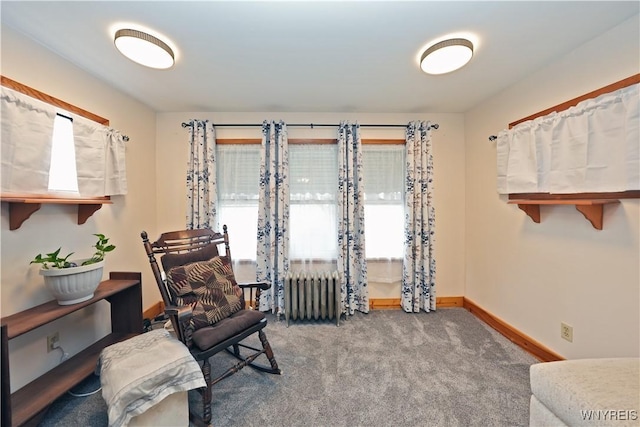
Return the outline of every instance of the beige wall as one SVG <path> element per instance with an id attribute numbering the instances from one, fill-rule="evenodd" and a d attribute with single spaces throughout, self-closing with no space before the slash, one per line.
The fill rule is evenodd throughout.
<path id="1" fill-rule="evenodd" d="M 461 114 L 374 114 L 322 113 L 223 113 L 187 112 L 183 113 L 160 113 L 157 117 L 157 169 L 166 184 L 158 192 L 158 229 L 163 230 L 172 230 L 184 227 L 186 212 L 185 203 L 174 203 L 175 200 L 185 200 L 185 167 L 188 154 L 188 132 L 180 125 L 192 119 L 208 119 L 216 123 L 262 123 L 264 119 L 283 120 L 287 123 L 337 123 L 341 120 L 357 121 L 362 124 L 403 124 L 413 120 L 428 120 L 439 125 L 439 129 L 432 132 L 433 140 L 435 179 L 435 198 L 437 225 L 436 236 L 437 296 L 459 296 L 463 294 L 464 278 L 464 122 Z M 288 127 L 288 138 L 336 138 L 336 128 L 318 128 Z M 400 298 L 400 282 L 381 283 L 371 282 L 369 298 Z M 261 138 L 260 127 L 250 128 L 218 128 L 217 138 Z M 404 139 L 404 129 L 367 128 L 362 130 L 362 138 L 389 138 Z M 254 280 L 256 277 L 248 277 L 244 280 Z"/>
<path id="2" fill-rule="evenodd" d="M 566 358 L 617 356 L 638 356 L 640 352 L 640 278 L 639 274 L 640 202 L 636 199 L 622 201 L 621 205 L 605 207 L 603 231 L 598 231 L 572 206 L 541 207 L 541 224 L 535 224 L 515 206 L 506 204 L 505 198 L 496 194 L 496 147 L 486 139 L 516 120 L 591 91 L 639 72 L 639 20 L 637 16 L 584 45 L 479 106 L 466 114 L 466 277 L 465 296 L 508 323 Z M 574 339 L 572 344 L 559 338 L 561 321 L 573 326 Z"/>
<path id="3" fill-rule="evenodd" d="M 77 225 L 77 207 L 44 205 L 16 230 L 9 231 L 8 206 L 2 202 L 1 215 L 1 315 L 6 316 L 50 300 L 51 296 L 45 288 L 37 266 L 28 263 L 38 253 L 52 251 L 63 245 L 64 250 L 89 257 L 93 252 L 91 246 L 96 242 L 93 233 L 105 233 L 118 248 L 106 257 L 105 279 L 108 271 L 143 271 L 143 308 L 161 299 L 151 276 L 139 235 L 142 229 L 156 230 L 155 128 L 155 112 L 141 103 L 123 94 L 20 35 L 2 26 L 1 73 L 7 77 L 109 119 L 112 126 L 130 137 L 127 149 L 128 195 L 113 197 L 113 205 L 105 205 L 82 225 Z M 12 388 L 16 389 L 59 363 L 60 351 L 46 354 L 46 335 L 59 330 L 61 347 L 73 355 L 108 332 L 110 323 L 107 302 L 101 302 L 99 306 L 84 310 L 10 341 L 10 356 Z"/>

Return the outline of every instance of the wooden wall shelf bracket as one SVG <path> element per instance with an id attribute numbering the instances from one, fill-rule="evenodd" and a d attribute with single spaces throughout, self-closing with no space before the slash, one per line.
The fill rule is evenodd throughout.
<path id="1" fill-rule="evenodd" d="M 540 223 L 540 210 L 539 205 L 522 204 L 518 204 L 518 207 L 523 211 L 536 223 Z"/>
<path id="2" fill-rule="evenodd" d="M 37 203 L 32 204 L 14 203 L 9 203 L 9 214 L 10 230 L 15 230 L 19 228 L 22 224 L 25 221 L 35 212 L 41 208 L 41 204 Z"/>
<path id="3" fill-rule="evenodd" d="M 607 204 L 617 204 L 620 200 L 610 199 L 512 199 L 507 202 L 510 204 L 517 204 L 519 208 L 525 212 L 535 223 L 540 223 L 540 205 L 574 205 L 577 210 L 582 213 L 585 218 L 590 222 L 595 229 L 602 230 L 603 226 L 603 207 Z"/>
<path id="4" fill-rule="evenodd" d="M 1 194 L 0 200 L 9 204 L 9 230 L 17 230 L 31 215 L 40 209 L 42 204 L 70 204 L 78 206 L 77 225 L 84 224 L 91 215 L 101 208 L 103 204 L 112 204 L 110 197 L 84 198 L 62 198 L 49 196 L 16 195 L 12 194 Z"/>
<path id="5" fill-rule="evenodd" d="M 98 210 L 102 207 L 102 204 L 78 204 L 78 225 L 84 224 L 87 220 L 90 217 Z"/>

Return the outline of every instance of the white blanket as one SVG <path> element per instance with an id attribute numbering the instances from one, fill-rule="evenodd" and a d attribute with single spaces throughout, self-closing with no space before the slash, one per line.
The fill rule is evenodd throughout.
<path id="1" fill-rule="evenodd" d="M 189 390 L 206 386 L 203 374 L 198 364 L 185 346 L 164 329 L 147 332 L 119 343 L 107 347 L 102 351 L 99 362 L 103 398 L 108 406 L 109 426 L 127 426 L 131 418 L 141 414 L 173 393 Z"/>

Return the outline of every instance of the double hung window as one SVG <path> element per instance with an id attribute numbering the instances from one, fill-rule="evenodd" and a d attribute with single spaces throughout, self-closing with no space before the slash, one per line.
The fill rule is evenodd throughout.
<path id="1" fill-rule="evenodd" d="M 251 144 L 247 145 L 226 145 L 217 145 L 216 152 L 217 164 L 218 208 L 218 229 L 222 230 L 222 225 L 227 225 L 234 241 L 233 250 L 233 258 L 239 260 L 256 260 L 259 177 L 260 163 L 260 145 Z"/>
<path id="2" fill-rule="evenodd" d="M 290 239 L 289 256 L 291 260 L 337 260 L 337 188 L 338 184 L 337 151 L 337 145 L 309 145 L 299 144 L 289 146 L 290 198 Z"/>
<path id="3" fill-rule="evenodd" d="M 368 259 L 401 259 L 403 255 L 404 233 L 404 186 L 405 166 L 404 145 L 363 145 L 363 164 L 365 199 L 364 211 L 365 219 L 365 251 Z"/>

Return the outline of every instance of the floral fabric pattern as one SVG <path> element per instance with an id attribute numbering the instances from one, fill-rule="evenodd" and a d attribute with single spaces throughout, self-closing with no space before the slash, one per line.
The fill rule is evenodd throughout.
<path id="1" fill-rule="evenodd" d="M 289 269 L 289 196 L 290 192 L 289 179 L 289 164 L 287 126 L 283 121 L 277 122 L 264 120 L 262 128 L 263 135 L 262 140 L 259 188 L 259 197 L 257 239 L 256 276 L 257 281 L 264 281 L 272 284 L 270 290 L 261 294 L 259 309 L 263 311 L 272 310 L 273 313 L 284 313 L 284 285 L 285 275 Z"/>
<path id="2" fill-rule="evenodd" d="M 187 210 L 186 225 L 187 229 L 196 229 L 203 228 L 216 230 L 217 226 L 217 209 L 216 162 L 215 155 L 216 139 L 214 125 L 207 120 L 191 120 L 189 128 L 189 137 L 190 151 L 189 162 L 187 166 Z"/>
<path id="3" fill-rule="evenodd" d="M 430 122 L 409 122 L 406 131 L 406 166 L 405 209 L 405 244 L 401 293 L 401 302 L 404 312 L 418 312 L 422 309 L 427 312 L 436 309 L 435 282 L 436 265 L 434 255 L 435 227 L 435 210 L 433 202 L 433 161 Z"/>
<path id="4" fill-rule="evenodd" d="M 341 295 L 342 311 L 349 315 L 354 314 L 355 310 L 368 313 L 369 309 L 369 300 L 367 282 L 367 266 L 365 253 L 364 190 L 362 164 L 362 147 L 359 123 L 351 124 L 347 121 L 341 121 L 338 132 L 338 249 L 337 267 L 341 277 Z"/>

